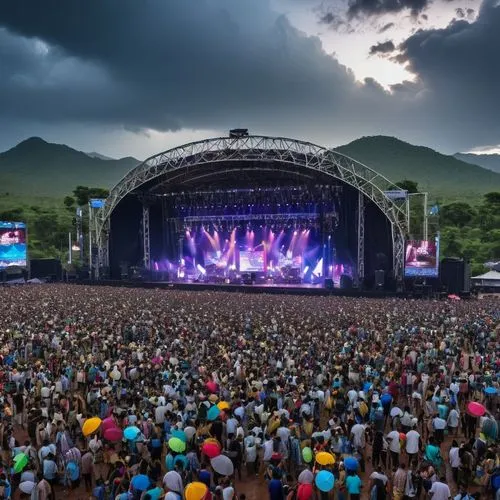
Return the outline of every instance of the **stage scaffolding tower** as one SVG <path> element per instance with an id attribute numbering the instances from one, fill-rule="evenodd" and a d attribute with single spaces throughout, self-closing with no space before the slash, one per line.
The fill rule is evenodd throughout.
<path id="1" fill-rule="evenodd" d="M 358 194 L 357 221 L 357 266 L 356 275 L 357 287 L 361 286 L 365 276 L 365 199 L 363 193 L 359 191 Z"/>

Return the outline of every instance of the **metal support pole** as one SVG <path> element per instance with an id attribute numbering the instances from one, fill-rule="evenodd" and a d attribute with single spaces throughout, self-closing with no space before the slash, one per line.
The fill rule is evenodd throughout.
<path id="1" fill-rule="evenodd" d="M 365 204 L 364 196 L 362 192 L 358 192 L 357 229 L 357 276 L 358 286 L 364 280 L 365 274 Z"/>
<path id="2" fill-rule="evenodd" d="M 428 241 L 428 194 L 426 191 L 424 194 L 424 205 L 423 210 L 424 210 L 423 231 L 423 239 L 424 241 Z"/>
<path id="3" fill-rule="evenodd" d="M 68 264 L 72 264 L 72 235 L 70 231 L 68 234 Z"/>
<path id="4" fill-rule="evenodd" d="M 143 229 L 143 265 L 146 270 L 150 270 L 150 236 L 149 213 L 149 207 L 147 204 L 143 204 L 143 225 L 142 223 Z"/>
<path id="5" fill-rule="evenodd" d="M 92 217 L 92 208 L 90 202 L 89 203 L 89 235 L 89 278 L 92 279 L 93 273 L 93 259 L 92 246 L 93 242 L 92 235 L 93 228 L 92 227 L 93 222 Z"/>

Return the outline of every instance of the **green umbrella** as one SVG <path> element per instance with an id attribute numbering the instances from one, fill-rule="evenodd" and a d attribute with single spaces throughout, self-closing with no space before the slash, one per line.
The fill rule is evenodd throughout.
<path id="1" fill-rule="evenodd" d="M 177 437 L 171 437 L 168 442 L 168 445 L 171 450 L 177 453 L 181 453 L 185 451 L 186 447 L 186 443 Z"/>
<path id="2" fill-rule="evenodd" d="M 20 473 L 25 468 L 28 463 L 29 460 L 27 455 L 23 453 L 20 453 L 14 457 L 14 472 L 16 473 Z"/>

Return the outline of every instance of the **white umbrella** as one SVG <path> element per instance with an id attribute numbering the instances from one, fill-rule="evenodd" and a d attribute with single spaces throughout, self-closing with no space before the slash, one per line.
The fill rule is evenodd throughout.
<path id="1" fill-rule="evenodd" d="M 223 455 L 219 455 L 219 456 L 212 458 L 210 462 L 212 467 L 214 471 L 223 476 L 231 476 L 234 472 L 234 467 L 232 461 L 227 456 Z"/>
<path id="2" fill-rule="evenodd" d="M 34 482 L 30 481 L 25 481 L 20 483 L 19 488 L 21 491 L 22 492 L 26 494 L 31 494 L 36 485 Z"/>
<path id="3" fill-rule="evenodd" d="M 314 475 L 311 470 L 305 469 L 300 474 L 298 478 L 298 482 L 301 484 L 312 484 L 314 480 Z"/>
<path id="4" fill-rule="evenodd" d="M 402 410 L 400 408 L 396 407 L 393 407 L 390 412 L 390 416 L 393 418 L 397 416 L 402 416 L 403 414 Z"/>
<path id="5" fill-rule="evenodd" d="M 196 433 L 196 429 L 194 427 L 190 426 L 189 426 L 184 429 L 184 432 L 189 442 L 191 440 Z"/>
<path id="6" fill-rule="evenodd" d="M 182 494 L 183 490 L 183 485 L 182 478 L 178 472 L 174 471 L 170 471 L 165 474 L 163 479 L 163 483 L 168 489 L 177 493 Z"/>

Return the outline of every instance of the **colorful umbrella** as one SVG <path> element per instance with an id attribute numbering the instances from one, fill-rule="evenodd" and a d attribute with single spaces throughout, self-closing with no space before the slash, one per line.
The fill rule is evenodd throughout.
<path id="1" fill-rule="evenodd" d="M 196 429 L 194 427 L 190 426 L 189 426 L 184 429 L 184 432 L 188 441 L 191 441 L 193 437 L 196 433 Z"/>
<path id="2" fill-rule="evenodd" d="M 180 439 L 176 437 L 171 437 L 168 442 L 168 445 L 171 450 L 177 453 L 181 453 L 185 451 L 186 447 L 186 443 L 184 442 Z"/>
<path id="3" fill-rule="evenodd" d="M 221 413 L 220 409 L 216 406 L 214 405 L 208 410 L 207 415 L 207 419 L 210 421 L 216 420 L 220 414 Z"/>
<path id="4" fill-rule="evenodd" d="M 333 489 L 335 480 L 334 475 L 329 471 L 325 470 L 321 470 L 316 476 L 315 483 L 319 490 L 323 492 L 328 492 Z"/>
<path id="5" fill-rule="evenodd" d="M 202 446 L 201 450 L 203 454 L 210 458 L 213 458 L 220 455 L 221 453 L 221 448 L 219 444 L 218 443 L 208 442 L 204 442 Z"/>
<path id="6" fill-rule="evenodd" d="M 231 476 L 234 471 L 234 467 L 231 459 L 224 455 L 220 455 L 215 457 L 210 460 L 211 465 L 215 472 L 223 476 Z"/>
<path id="7" fill-rule="evenodd" d="M 304 447 L 302 451 L 302 456 L 304 460 L 306 463 L 310 463 L 312 460 L 313 456 L 312 451 L 310 447 Z"/>
<path id="8" fill-rule="evenodd" d="M 176 429 L 172 431 L 171 436 L 179 439 L 185 443 L 187 442 L 187 437 L 184 431 Z"/>
<path id="9" fill-rule="evenodd" d="M 346 459 L 345 457 L 344 463 L 345 469 L 349 471 L 356 471 L 358 468 L 358 461 L 353 457 L 347 457 Z"/>
<path id="10" fill-rule="evenodd" d="M 25 468 L 29 461 L 28 456 L 23 453 L 21 453 L 14 457 L 14 472 L 16 473 L 20 473 Z"/>
<path id="11" fill-rule="evenodd" d="M 314 474 L 308 469 L 306 469 L 302 471 L 298 477 L 298 482 L 302 484 L 312 484 L 314 480 Z"/>
<path id="12" fill-rule="evenodd" d="M 85 421 L 82 427 L 82 432 L 85 437 L 86 437 L 96 432 L 101 424 L 102 420 L 98 417 L 93 417 L 86 420 Z"/>
<path id="13" fill-rule="evenodd" d="M 164 485 L 171 491 L 177 492 L 180 496 L 182 492 L 177 490 L 182 486 L 183 482 L 182 478 L 178 472 L 172 470 L 166 473 L 163 479 Z"/>
<path id="14" fill-rule="evenodd" d="M 111 427 L 113 428 L 108 428 L 104 431 L 103 436 L 105 440 L 112 442 L 118 442 L 122 440 L 123 436 L 123 432 L 120 428 L 116 427 Z"/>
<path id="15" fill-rule="evenodd" d="M 229 410 L 230 408 L 230 406 L 228 402 L 224 401 L 220 401 L 217 405 L 218 409 L 222 411 Z"/>
<path id="16" fill-rule="evenodd" d="M 131 480 L 131 484 L 134 490 L 140 491 L 144 491 L 148 488 L 150 484 L 150 480 L 147 475 L 141 474 L 139 475 L 134 476 Z"/>
<path id="17" fill-rule="evenodd" d="M 325 452 L 319 452 L 316 456 L 316 462 L 320 464 L 321 465 L 332 465 L 335 463 L 335 459 L 333 455 L 331 453 Z"/>
<path id="18" fill-rule="evenodd" d="M 185 489 L 185 500 L 202 500 L 205 496 L 208 490 L 207 486 L 203 483 L 195 481 L 196 482 L 189 483 Z"/>
<path id="19" fill-rule="evenodd" d="M 469 402 L 467 406 L 467 410 L 469 414 L 475 417 L 479 417 L 483 416 L 486 412 L 486 411 L 485 407 L 481 404 L 477 402 Z"/>
<path id="20" fill-rule="evenodd" d="M 105 418 L 107 419 L 102 420 L 101 427 L 101 431 L 104 433 L 107 429 L 116 427 L 116 424 L 113 418 L 111 417 Z"/>
<path id="21" fill-rule="evenodd" d="M 123 435 L 127 440 L 132 441 L 136 439 L 139 435 L 140 434 L 140 430 L 138 427 L 134 426 L 129 426 L 123 431 Z"/>
<path id="22" fill-rule="evenodd" d="M 20 491 L 25 494 L 31 494 L 34 489 L 36 485 L 33 481 L 23 481 L 25 482 L 21 482 L 19 486 Z"/>

